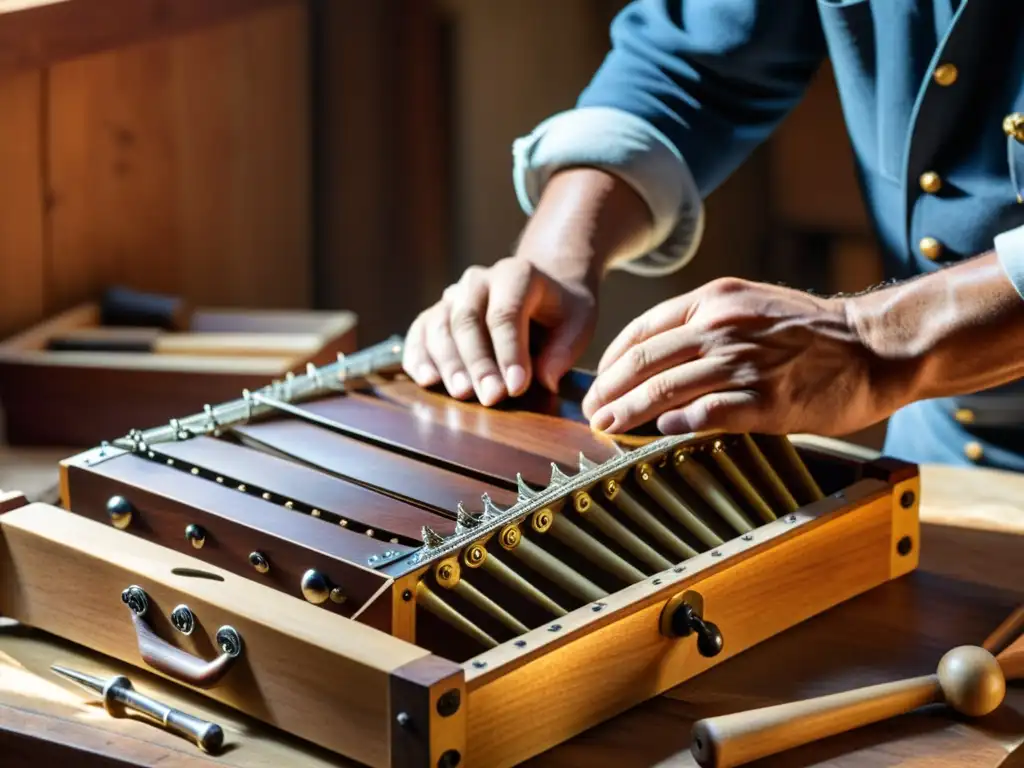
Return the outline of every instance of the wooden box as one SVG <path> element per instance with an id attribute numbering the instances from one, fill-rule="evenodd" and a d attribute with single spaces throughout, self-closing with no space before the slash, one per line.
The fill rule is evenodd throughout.
<path id="1" fill-rule="evenodd" d="M 99 326 L 100 305 L 90 303 L 71 309 L 0 344 L 0 404 L 8 445 L 85 447 L 118 437 L 136 428 L 143 429 L 212 404 L 239 397 L 244 389 L 263 387 L 268 381 L 304 371 L 308 363 L 323 365 L 355 349 L 357 319 L 351 312 L 195 308 L 185 329 L 189 337 L 198 340 L 197 351 L 188 355 L 145 352 L 50 351 L 47 347 L 51 339 Z M 202 341 L 216 337 L 221 342 L 235 337 L 243 348 L 203 349 Z M 282 354 L 268 354 L 266 349 L 252 348 L 253 339 L 265 339 L 267 346 L 281 346 Z"/>

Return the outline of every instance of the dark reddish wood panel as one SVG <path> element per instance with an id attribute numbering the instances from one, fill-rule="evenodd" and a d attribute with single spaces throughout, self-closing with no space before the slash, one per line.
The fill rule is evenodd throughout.
<path id="1" fill-rule="evenodd" d="M 306 506 L 333 513 L 344 519 L 358 521 L 370 528 L 386 530 L 415 541 L 420 541 L 422 526 L 429 525 L 443 535 L 453 534 L 455 523 L 421 508 L 332 476 L 302 464 L 267 454 L 255 449 L 207 437 L 199 437 L 175 443 L 160 444 L 152 449 L 156 452 L 206 469 L 250 486 L 262 487 L 272 492 L 274 496 L 301 503 Z"/>
<path id="2" fill-rule="evenodd" d="M 454 514 L 459 502 L 463 502 L 469 511 L 477 511 L 482 507 L 481 494 L 488 493 L 496 504 L 510 506 L 516 502 L 516 494 L 510 490 L 417 461 L 412 458 L 341 435 L 308 423 L 288 418 L 234 428 L 237 433 L 278 451 L 357 482 Z"/>

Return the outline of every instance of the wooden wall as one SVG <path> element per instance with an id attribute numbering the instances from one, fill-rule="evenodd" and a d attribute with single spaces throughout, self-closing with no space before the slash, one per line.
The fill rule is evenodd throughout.
<path id="1" fill-rule="evenodd" d="M 106 284 L 125 282 L 141 289 L 180 293 L 197 302 L 286 307 L 308 306 L 311 299 L 311 219 L 307 4 L 294 1 L 257 9 L 209 27 L 0 76 L 0 326 L 3 336 L 93 295 Z"/>

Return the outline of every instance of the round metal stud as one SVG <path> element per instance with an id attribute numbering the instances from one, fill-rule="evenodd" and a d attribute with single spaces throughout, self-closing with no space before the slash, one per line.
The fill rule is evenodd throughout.
<path id="1" fill-rule="evenodd" d="M 187 636 L 192 634 L 195 628 L 196 622 L 195 615 L 187 605 L 182 604 L 174 608 L 171 614 L 171 621 L 173 625 L 178 631 Z"/>
<path id="2" fill-rule="evenodd" d="M 331 589 L 329 597 L 332 602 L 336 604 L 344 604 L 347 600 L 347 596 L 343 590 L 339 587 L 335 587 Z"/>
<path id="3" fill-rule="evenodd" d="M 965 456 L 972 461 L 978 461 L 983 457 L 984 451 L 982 446 L 979 442 L 973 441 L 965 444 L 964 449 Z"/>
<path id="4" fill-rule="evenodd" d="M 232 627 L 227 625 L 220 628 L 216 634 L 216 642 L 221 651 L 227 655 L 234 658 L 241 654 L 243 646 L 241 635 Z"/>
<path id="5" fill-rule="evenodd" d="M 933 73 L 933 79 L 939 86 L 947 87 L 955 83 L 958 78 L 958 70 L 956 66 L 950 63 L 944 63 L 936 67 Z"/>
<path id="6" fill-rule="evenodd" d="M 148 598 L 144 590 L 136 585 L 132 585 L 124 590 L 121 595 L 122 601 L 138 616 L 143 617 L 148 610 Z"/>
<path id="7" fill-rule="evenodd" d="M 250 564 L 258 573 L 267 573 L 270 569 L 269 563 L 266 557 L 259 551 L 254 551 L 249 554 L 248 559 Z"/>
<path id="8" fill-rule="evenodd" d="M 921 188 L 925 193 L 934 194 L 940 191 L 942 187 L 942 180 L 939 174 L 933 171 L 929 171 L 922 174 L 919 179 L 919 183 Z"/>
<path id="9" fill-rule="evenodd" d="M 326 578 L 318 571 L 314 569 L 309 569 L 304 574 L 301 581 L 301 590 L 304 597 L 308 602 L 315 604 L 321 604 L 329 599 L 331 588 Z"/>
<path id="10" fill-rule="evenodd" d="M 121 495 L 111 496 L 106 505 L 107 512 L 111 522 L 115 527 L 122 530 L 128 527 L 132 521 L 134 510 L 133 505 Z"/>
<path id="11" fill-rule="evenodd" d="M 937 259 L 942 255 L 943 247 L 941 243 L 936 239 L 932 237 L 923 237 L 919 243 L 919 248 L 922 255 L 926 258 L 933 261 Z"/>
<path id="12" fill-rule="evenodd" d="M 203 528 L 195 524 L 191 524 L 186 527 L 185 535 L 186 539 L 191 543 L 194 548 L 200 549 L 204 546 L 206 538 L 206 533 Z"/>
<path id="13" fill-rule="evenodd" d="M 1016 141 L 1024 143 L 1024 114 L 1015 112 L 1008 115 L 1004 118 L 1002 126 L 1005 134 L 1009 137 L 1013 137 Z"/>
<path id="14" fill-rule="evenodd" d="M 961 424 L 970 424 L 974 422 L 975 416 L 972 410 L 966 408 L 962 408 L 957 410 L 954 417 L 957 422 Z"/>

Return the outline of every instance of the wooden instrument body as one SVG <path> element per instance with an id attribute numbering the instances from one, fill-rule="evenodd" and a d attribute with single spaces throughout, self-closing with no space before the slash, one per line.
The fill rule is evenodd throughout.
<path id="1" fill-rule="evenodd" d="M 791 505 L 773 504 L 778 519 L 756 521 L 749 505 L 738 504 L 751 526 L 743 534 L 705 513 L 702 519 L 722 538 L 703 543 L 678 526 L 673 529 L 695 553 L 646 562 L 598 524 L 600 513 L 621 523 L 636 522 L 617 507 L 623 496 L 642 498 L 648 473 L 696 509 L 710 486 L 737 500 L 744 490 L 719 471 L 723 450 L 736 466 L 755 467 L 746 436 L 693 436 L 647 440 L 622 451 L 552 409 L 486 411 L 397 385 L 378 387 L 378 403 L 365 394 L 334 394 L 301 404 L 331 423 L 293 418 L 295 407 L 217 431 L 248 439 L 244 446 L 210 435 L 165 441 L 136 437 L 71 458 L 64 465 L 65 512 L 27 507 L 0 517 L 4 565 L 0 613 L 151 670 L 122 592 L 134 584 L 150 597 L 151 630 L 164 643 L 187 649 L 201 661 L 217 656 L 216 632 L 226 624 L 239 630 L 246 650 L 215 685 L 177 681 L 303 738 L 370 765 L 437 765 L 455 750 L 467 765 L 512 766 L 823 611 L 916 568 L 919 537 L 917 468 L 897 461 L 863 459 L 854 451 L 799 444 L 795 460 L 775 438 L 760 442 L 775 479 L 792 491 Z M 477 566 L 472 553 L 479 550 L 535 585 L 563 611 L 547 614 Z M 708 657 L 671 621 L 684 603 L 721 631 L 722 652 Z M 571 573 L 549 573 L 517 560 L 517 548 L 545 551 Z M 190 606 L 199 624 L 187 638 L 174 629 L 168 616 L 181 603 Z M 812 499 L 800 498 L 803 465 L 820 486 Z M 483 632 L 480 636 L 453 630 L 451 609 Z M 665 524 L 678 522 L 651 498 L 645 504 Z M 252 565 L 251 553 L 261 553 L 270 569 L 258 571 Z M 714 486 L 687 484 L 687 477 L 715 477 Z M 514 612 L 520 628 L 511 632 L 501 615 Z M 491 598 L 490 609 L 469 598 L 481 591 Z M 431 528 L 421 543 L 412 538 L 422 524 Z M 564 544 L 585 533 L 583 550 Z M 587 457 L 574 470 L 571 463 L 581 450 Z M 312 569 L 321 579 L 315 584 L 304 582 Z"/>

